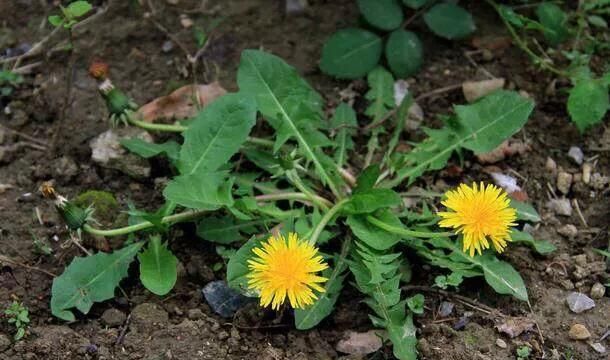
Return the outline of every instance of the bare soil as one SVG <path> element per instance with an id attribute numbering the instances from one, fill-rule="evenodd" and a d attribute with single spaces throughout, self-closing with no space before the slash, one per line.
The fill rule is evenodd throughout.
<path id="1" fill-rule="evenodd" d="M 0 277 L 0 309 L 16 298 L 29 308 L 32 324 L 25 339 L 11 344 L 12 328 L 0 317 L 0 359 L 357 359 L 335 351 L 335 346 L 347 330 L 365 331 L 371 328 L 365 307 L 354 291 L 345 291 L 334 314 L 312 331 L 295 331 L 290 313 L 279 315 L 264 312 L 254 305 L 244 308 L 232 319 L 223 319 L 212 312 L 199 292 L 207 282 L 224 278 L 223 270 L 214 271 L 211 266 L 220 261 L 212 246 L 195 237 L 192 226 L 184 225 L 172 231 L 171 246 L 183 266 L 177 287 L 168 296 L 160 298 L 144 290 L 134 275 L 124 282 L 116 299 L 95 305 L 89 314 L 80 318 L 69 325 L 51 316 L 49 305 L 52 274 L 60 274 L 73 257 L 83 255 L 67 241 L 67 233 L 52 206 L 37 194 L 40 182 L 53 179 L 58 189 L 70 198 L 90 189 L 113 192 L 124 210 L 130 200 L 140 208 L 154 209 L 162 203 L 157 179 L 169 175 L 164 161 L 151 160 L 152 176 L 137 181 L 121 172 L 102 168 L 91 161 L 90 140 L 109 128 L 106 109 L 86 68 L 95 57 L 110 63 L 112 80 L 141 105 L 193 80 L 183 76 L 189 65 L 177 43 L 171 51 L 161 50 L 168 36 L 146 18 L 136 1 L 113 1 L 109 10 L 76 33 L 74 66 L 66 50 L 24 61 L 24 65 L 41 61 L 14 95 L 0 100 L 1 106 L 10 108 L 12 113 L 0 112 L 0 145 L 14 150 L 0 155 L 0 185 L 11 185 L 0 193 L 0 252 L 15 262 L 4 263 Z M 409 82 L 416 95 L 468 80 L 484 79 L 487 72 L 507 79 L 508 87 L 523 91 L 536 100 L 536 110 L 525 128 L 515 137 L 530 145 L 530 152 L 493 164 L 500 170 L 516 177 L 544 219 L 534 230 L 535 237 L 550 241 L 559 249 L 545 258 L 524 247 L 511 246 L 504 257 L 520 271 L 528 287 L 531 305 L 494 293 L 479 279 L 465 282 L 457 293 L 481 305 L 466 305 L 453 295 L 426 291 L 426 313 L 416 318 L 422 359 L 514 359 L 517 347 L 527 345 L 534 349 L 532 358 L 559 359 L 608 359 L 608 355 L 595 352 L 588 342 L 600 342 L 610 349 L 610 340 L 598 340 L 610 329 L 610 298 L 596 299 L 596 308 L 581 314 L 571 313 L 564 300 L 571 291 L 589 292 L 594 282 L 609 283 L 609 275 L 602 258 L 590 249 L 608 246 L 609 186 L 597 189 L 576 180 L 567 196 L 579 204 L 571 216 L 558 216 L 544 206 L 553 190 L 557 195 L 555 174 L 544 167 L 549 156 L 564 170 L 577 175 L 582 169 L 567 156 L 570 146 L 579 146 L 601 176 L 610 176 L 610 129 L 603 123 L 581 135 L 569 121 L 565 109 L 565 83 L 556 82 L 557 91 L 548 91 L 553 78 L 537 71 L 518 49 L 510 48 L 485 59 L 475 52 L 471 62 L 464 53 L 474 50 L 470 42 L 446 42 L 425 34 L 426 61 L 423 70 Z M 174 6 L 163 0 L 154 0 L 156 17 L 170 33 L 191 49 L 195 48 L 192 31 L 181 26 L 181 14 L 202 25 L 217 17 L 224 17 L 198 67 L 197 80 L 203 83 L 218 79 L 227 90 L 236 89 L 235 74 L 241 50 L 259 47 L 278 55 L 294 66 L 326 97 L 330 108 L 339 102 L 339 91 L 351 84 L 321 75 L 317 66 L 323 41 L 337 29 L 357 24 L 358 15 L 354 0 L 310 0 L 310 6 L 300 16 L 286 16 L 281 1 L 250 0 L 212 1 L 204 10 L 217 9 L 213 16 L 197 9 L 201 1 L 181 0 Z M 0 2 L 0 50 L 38 41 L 51 32 L 44 20 L 55 8 L 44 1 L 12 0 Z M 461 181 L 491 180 L 475 158 L 468 154 L 463 165 L 454 158 L 451 170 L 423 177 L 416 185 L 440 192 Z M 451 112 L 451 105 L 465 102 L 460 89 L 428 97 L 419 103 L 425 112 L 424 126 L 438 126 L 437 115 Z M 479 2 L 470 6 L 479 21 L 478 39 L 506 36 L 494 15 Z M 539 328 L 512 339 L 495 329 L 504 321 L 503 315 L 535 319 Z M 415 261 L 413 286 L 429 286 L 440 272 Z M 590 341 L 570 340 L 568 333 L 571 324 L 584 324 L 591 333 Z M 85 237 L 89 249 L 120 246 L 120 242 Z M 117 309 L 129 318 L 113 325 L 101 317 L 109 309 Z M 452 301 L 457 307 L 447 319 L 437 316 L 441 301 Z M 51 244 L 52 255 L 40 254 L 32 239 L 39 238 Z M 557 233 L 565 224 L 574 224 L 578 231 L 572 239 Z M 367 359 L 392 359 L 390 346 L 386 346 Z M 45 149 L 34 149 L 24 134 L 49 143 Z M 364 84 L 355 81 L 351 86 L 359 92 L 355 105 L 363 103 Z M 66 109 L 67 73 L 72 72 L 71 99 Z M 404 140 L 420 139 L 422 134 L 418 131 L 406 134 Z M 455 326 L 466 313 L 470 315 L 464 328 Z M 426 34 L 418 20 L 412 26 Z M 497 339 L 505 340 L 507 348 L 497 346 Z"/>

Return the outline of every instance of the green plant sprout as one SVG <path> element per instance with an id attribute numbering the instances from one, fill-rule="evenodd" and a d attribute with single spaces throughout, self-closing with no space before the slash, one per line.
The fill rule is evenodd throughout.
<path id="1" fill-rule="evenodd" d="M 0 98 L 9 96 L 13 93 L 14 89 L 18 87 L 23 81 L 23 77 L 20 75 L 8 70 L 0 70 Z"/>
<path id="2" fill-rule="evenodd" d="M 364 157 L 370 158 L 370 166 L 353 166 L 355 136 L 374 136 L 373 132 L 355 132 L 356 112 L 347 104 L 340 104 L 327 122 L 322 96 L 300 77 L 294 68 L 276 56 L 263 51 L 244 50 L 237 73 L 238 92 L 223 95 L 200 110 L 194 118 L 182 123 L 164 124 L 143 122 L 126 94 L 113 86 L 112 92 L 100 91 L 108 105 L 112 125 L 137 126 L 150 131 L 180 134 L 182 140 L 155 144 L 129 138 L 122 143 L 128 150 L 144 157 L 166 156 L 175 171 L 162 192 L 166 203 L 154 213 L 131 209 L 129 226 L 108 229 L 97 226 L 90 211 L 82 208 L 47 187 L 42 193 L 54 200 L 70 231 L 110 237 L 139 233 L 128 245 L 109 253 L 74 258 L 52 285 L 51 310 L 56 317 L 74 322 L 73 308 L 87 314 L 94 302 L 109 300 L 137 256 L 142 285 L 159 297 L 168 294 L 176 282 L 177 264 L 166 229 L 179 223 L 195 222 L 198 236 L 217 245 L 217 253 L 226 258 L 227 284 L 249 296 L 260 297 L 262 304 L 281 308 L 285 301 L 293 305 L 296 329 L 310 329 L 332 313 L 343 287 L 351 283 L 365 296 L 374 326 L 386 329 L 397 359 L 415 359 L 417 342 L 413 314 L 423 313 L 424 297 L 417 294 L 402 295 L 403 283 L 409 281 L 410 266 L 403 255 L 409 251 L 430 264 L 451 272 L 443 281 L 446 285 L 457 286 L 464 278 L 481 277 L 497 292 L 528 302 L 527 288 L 517 270 L 494 254 L 503 250 L 510 238 L 539 250 L 541 243 L 515 229 L 516 221 L 540 221 L 536 211 L 525 204 L 508 202 L 494 186 L 486 192 L 474 185 L 473 198 L 491 202 L 506 221 L 494 232 L 507 238 L 495 238 L 492 245 L 482 238 L 473 239 L 468 225 L 458 231 L 439 222 L 441 216 L 460 217 L 459 212 L 434 213 L 427 202 L 419 209 L 405 209 L 401 195 L 423 173 L 442 169 L 454 154 L 489 152 L 523 127 L 535 104 L 513 91 L 498 91 L 470 105 L 456 106 L 441 128 L 425 130 L 428 136 L 408 153 L 394 153 L 401 129 L 400 122 L 413 102 L 408 96 L 397 104 L 386 99 L 393 76 L 381 67 L 369 79 L 371 94 L 367 97 L 373 117 L 390 116 L 391 142 L 377 142 Z M 312 292 L 266 285 L 263 280 L 265 269 L 282 264 L 282 253 L 269 251 L 270 242 L 301 257 L 312 270 L 294 268 Z M 109 84 L 107 66 L 98 65 L 89 72 L 100 81 L 100 87 Z M 273 130 L 265 137 L 256 137 L 251 133 L 259 117 Z M 239 153 L 242 162 L 233 161 Z M 322 252 L 324 260 L 313 255 Z M 120 107 L 115 97 L 121 97 Z"/>
<path id="3" fill-rule="evenodd" d="M 8 319 L 8 324 L 13 324 L 16 329 L 16 332 L 14 336 L 14 340 L 17 341 L 21 340 L 26 334 L 27 328 L 30 322 L 28 309 L 21 303 L 14 300 L 9 307 L 3 312 Z"/>
<path id="4" fill-rule="evenodd" d="M 52 15 L 47 18 L 50 24 L 56 27 L 62 26 L 66 29 L 71 30 L 75 24 L 77 24 L 79 19 L 88 13 L 92 8 L 91 4 L 87 1 L 75 1 L 71 3 L 66 7 L 59 5 L 61 11 L 61 15 Z"/>
<path id="5" fill-rule="evenodd" d="M 531 348 L 526 345 L 521 345 L 523 346 L 518 347 L 516 351 L 517 359 L 518 360 L 526 360 L 530 358 L 531 352 Z"/>

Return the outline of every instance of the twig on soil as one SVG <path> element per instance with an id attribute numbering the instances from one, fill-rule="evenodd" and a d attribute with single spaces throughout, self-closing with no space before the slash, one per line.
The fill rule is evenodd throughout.
<path id="1" fill-rule="evenodd" d="M 579 217 L 579 219 L 584 227 L 588 228 L 588 225 L 580 209 L 579 203 L 577 199 L 573 199 L 573 202 L 572 200 L 575 209 L 576 209 L 577 214 Z"/>
<path id="2" fill-rule="evenodd" d="M 123 342 L 125 338 L 126 333 L 129 327 L 131 319 L 131 312 L 127 317 L 119 335 L 116 340 L 114 345 L 116 346 L 120 346 Z"/>
<path id="3" fill-rule="evenodd" d="M 46 270 L 35 267 L 22 263 L 21 263 L 6 256 L 2 255 L 0 255 L 0 262 L 5 262 L 11 264 L 15 266 L 19 266 L 29 270 L 35 271 L 43 273 L 52 277 L 56 277 L 57 275 Z"/>
<path id="4" fill-rule="evenodd" d="M 30 141 L 38 144 L 42 146 L 46 147 L 49 145 L 44 141 L 36 138 L 29 135 L 13 129 L 5 126 L 5 125 L 0 124 L 0 127 L 5 130 L 12 133 L 24 138 Z"/>
<path id="5" fill-rule="evenodd" d="M 535 315 L 530 302 L 529 300 L 527 301 L 528 307 L 532 316 L 532 319 L 535 325 L 540 339 L 542 344 L 544 345 L 544 338 L 542 334 L 542 332 L 539 326 L 538 322 L 535 318 Z"/>
<path id="6" fill-rule="evenodd" d="M 457 294 L 456 294 L 440 289 L 433 288 L 426 286 L 408 285 L 401 287 L 405 290 L 409 290 L 422 291 L 436 293 L 440 295 L 453 298 L 457 301 L 464 305 L 488 315 L 495 316 L 503 318 L 508 317 L 497 309 L 491 307 L 480 303 L 476 300 Z"/>

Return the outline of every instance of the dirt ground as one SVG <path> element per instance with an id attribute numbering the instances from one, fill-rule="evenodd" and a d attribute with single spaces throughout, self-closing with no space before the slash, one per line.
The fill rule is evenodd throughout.
<path id="1" fill-rule="evenodd" d="M 40 182 L 53 179 L 59 190 L 71 198 L 88 189 L 114 192 L 123 211 L 130 200 L 140 208 L 154 209 L 162 203 L 158 184 L 168 175 L 166 162 L 151 160 L 151 177 L 137 180 L 118 171 L 102 168 L 91 161 L 90 140 L 108 129 L 107 111 L 86 68 L 94 57 L 110 63 L 112 80 L 141 105 L 193 80 L 183 75 L 188 63 L 177 43 L 169 50 L 162 47 L 169 37 L 143 15 L 143 11 L 131 1 L 112 1 L 112 7 L 76 33 L 74 67 L 66 51 L 58 51 L 24 61 L 24 65 L 41 61 L 13 96 L 1 99 L 0 122 L 0 253 L 25 266 L 4 262 L 0 278 L 0 309 L 17 298 L 28 307 L 32 323 L 25 340 L 12 342 L 12 328 L 0 317 L 0 359 L 359 359 L 337 352 L 335 346 L 347 331 L 365 331 L 371 328 L 366 307 L 352 290 L 345 291 L 335 312 L 312 331 L 295 331 L 290 313 L 278 319 L 252 305 L 240 310 L 234 319 L 224 319 L 213 313 L 201 295 L 201 289 L 208 281 L 224 279 L 224 270 L 213 271 L 212 265 L 220 261 L 212 246 L 195 237 L 193 226 L 185 225 L 173 230 L 171 247 L 182 265 L 178 285 L 167 297 L 157 297 L 143 289 L 134 275 L 122 283 L 125 294 L 93 307 L 89 314 L 68 325 L 52 316 L 49 307 L 52 274 L 60 274 L 73 257 L 82 254 L 67 241 L 67 234 L 53 207 L 36 193 Z M 555 173 L 546 166 L 550 156 L 562 170 L 579 175 L 583 170 L 567 156 L 570 146 L 579 146 L 600 177 L 610 175 L 610 130 L 605 122 L 580 135 L 568 120 L 561 80 L 551 89 L 552 78 L 537 71 L 517 49 L 510 48 L 483 59 L 470 42 L 444 42 L 427 34 L 417 20 L 412 27 L 422 32 L 427 56 L 423 70 L 409 82 L 415 95 L 470 80 L 484 79 L 487 72 L 507 79 L 508 87 L 523 91 L 536 100 L 536 108 L 526 127 L 514 137 L 529 145 L 530 151 L 495 164 L 501 171 L 514 175 L 544 219 L 534 230 L 536 238 L 550 241 L 559 249 L 545 258 L 524 247 L 510 246 L 505 256 L 521 273 L 528 287 L 531 305 L 493 293 L 482 280 L 470 280 L 461 285 L 458 293 L 483 305 L 467 306 L 454 296 L 427 292 L 425 314 L 416 318 L 421 359 L 516 359 L 516 349 L 525 344 L 533 348 L 532 358 L 559 359 L 608 359 L 609 355 L 596 352 L 590 344 L 598 342 L 610 349 L 610 341 L 600 339 L 610 328 L 610 298 L 595 299 L 596 307 L 578 315 L 567 308 L 565 299 L 572 290 L 589 294 L 592 284 L 610 282 L 604 259 L 590 249 L 608 247 L 609 189 L 606 183 L 596 187 L 576 180 L 566 197 L 575 201 L 572 216 L 559 216 L 545 206 L 552 191 L 558 195 Z M 181 26 L 181 16 L 186 16 L 198 24 L 207 24 L 214 18 L 223 17 L 198 69 L 197 78 L 206 83 L 216 79 L 228 90 L 236 89 L 235 74 L 241 49 L 262 47 L 292 63 L 327 99 L 329 107 L 338 102 L 339 92 L 351 83 L 333 80 L 319 72 L 317 65 L 323 41 L 337 29 L 358 23 L 357 9 L 353 0 L 313 0 L 302 15 L 285 15 L 282 1 L 258 0 L 211 1 L 201 12 L 199 0 L 176 1 L 154 0 L 157 20 L 184 45 L 194 50 L 192 31 Z M 38 42 L 51 31 L 44 19 L 54 10 L 50 1 L 0 0 L 0 50 Z M 455 158 L 453 170 L 423 177 L 416 185 L 440 191 L 463 180 L 490 180 L 484 167 L 470 154 L 461 168 Z M 459 88 L 421 100 L 426 126 L 438 125 L 436 115 L 450 112 L 452 105 L 466 102 Z M 503 27 L 480 2 L 472 2 L 479 28 L 475 38 L 505 37 Z M 534 318 L 538 327 L 512 339 L 496 330 L 506 316 Z M 415 261 L 413 286 L 429 286 L 440 272 Z M 571 340 L 568 334 L 571 324 L 584 324 L 592 335 L 590 341 Z M 441 301 L 453 302 L 456 308 L 447 319 L 437 316 Z M 388 345 L 365 359 L 392 359 L 391 349 Z M 33 239 L 42 239 L 51 245 L 52 255 L 39 253 Z M 71 101 L 65 109 L 68 71 L 72 71 Z M 360 92 L 355 105 L 363 104 L 364 84 L 355 81 L 353 88 Z M 32 147 L 27 135 L 48 144 L 46 148 Z M 87 239 L 86 246 L 93 249 L 104 239 Z M 422 138 L 419 130 L 405 135 L 405 140 Z M 572 234 L 565 232 L 567 223 L 578 229 Z M 106 4 L 95 2 L 99 10 Z M 456 326 L 466 318 L 466 326 Z"/>

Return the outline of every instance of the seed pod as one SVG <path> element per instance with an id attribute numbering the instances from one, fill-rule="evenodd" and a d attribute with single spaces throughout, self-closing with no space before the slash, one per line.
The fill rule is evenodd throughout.
<path id="1" fill-rule="evenodd" d="M 75 205 L 68 201 L 66 201 L 61 204 L 55 205 L 58 211 L 66 223 L 67 227 L 71 230 L 77 230 L 83 227 L 87 222 L 89 220 L 93 210 L 92 208 L 83 209 Z"/>

